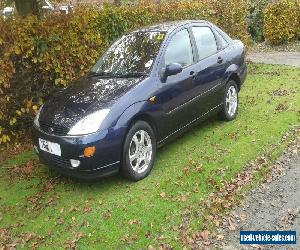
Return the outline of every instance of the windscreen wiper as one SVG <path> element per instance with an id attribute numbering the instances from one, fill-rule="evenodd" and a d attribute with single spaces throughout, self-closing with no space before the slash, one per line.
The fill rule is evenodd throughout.
<path id="1" fill-rule="evenodd" d="M 90 77 L 113 77 L 114 75 L 110 73 L 104 72 L 91 72 L 87 75 Z"/>
<path id="2" fill-rule="evenodd" d="M 132 78 L 146 76 L 147 74 L 143 72 L 127 72 L 129 73 L 121 74 L 115 74 L 112 76 L 122 78 L 127 78 L 134 77 Z"/>

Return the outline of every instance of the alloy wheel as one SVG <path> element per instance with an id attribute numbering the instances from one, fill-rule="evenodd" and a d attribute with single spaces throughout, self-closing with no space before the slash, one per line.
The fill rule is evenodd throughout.
<path id="1" fill-rule="evenodd" d="M 152 158 L 153 148 L 150 135 L 149 135 L 147 131 L 143 130 L 138 130 L 133 136 L 130 143 L 129 150 L 129 158 L 130 164 L 133 170 L 138 173 L 142 173 L 143 172 L 148 168 Z"/>
<path id="2" fill-rule="evenodd" d="M 238 100 L 237 91 L 235 87 L 234 86 L 230 86 L 228 89 L 226 96 L 226 104 L 227 112 L 230 117 L 233 117 L 235 114 L 237 110 Z"/>

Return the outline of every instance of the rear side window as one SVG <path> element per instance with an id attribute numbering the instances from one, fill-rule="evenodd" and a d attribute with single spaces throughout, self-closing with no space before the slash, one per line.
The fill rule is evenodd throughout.
<path id="1" fill-rule="evenodd" d="M 219 28 L 216 26 L 214 26 L 214 27 L 219 34 L 228 42 L 226 43 L 229 43 L 233 40 L 227 35 L 229 34 L 227 34 Z"/>
<path id="2" fill-rule="evenodd" d="M 193 53 L 190 38 L 188 31 L 184 29 L 175 34 L 172 38 L 166 50 L 164 60 L 165 66 L 166 66 L 171 63 L 178 63 L 185 67 L 190 65 L 193 64 Z"/>
<path id="3" fill-rule="evenodd" d="M 194 35 L 197 48 L 199 56 L 199 60 L 201 60 L 212 55 L 217 53 L 217 45 L 215 37 L 213 33 L 209 27 L 192 27 L 192 31 Z"/>
<path id="4" fill-rule="evenodd" d="M 228 45 L 227 41 L 217 32 L 217 34 L 216 34 L 218 38 L 219 42 L 220 49 L 223 49 L 227 47 Z"/>

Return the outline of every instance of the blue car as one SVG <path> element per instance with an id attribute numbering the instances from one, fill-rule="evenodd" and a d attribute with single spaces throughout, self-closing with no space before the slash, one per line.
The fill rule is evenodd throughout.
<path id="1" fill-rule="evenodd" d="M 218 114 L 224 120 L 230 121 L 236 118 L 238 111 L 238 94 L 246 77 L 245 50 L 242 41 L 232 39 L 218 27 L 206 21 L 178 21 L 144 28 L 127 34 L 120 38 L 103 54 L 89 73 L 52 97 L 42 106 L 34 121 L 33 132 L 33 143 L 39 157 L 44 164 L 65 175 L 81 179 L 91 179 L 120 172 L 130 180 L 137 181 L 146 177 L 153 167 L 156 154 L 156 149 L 213 114 Z"/>

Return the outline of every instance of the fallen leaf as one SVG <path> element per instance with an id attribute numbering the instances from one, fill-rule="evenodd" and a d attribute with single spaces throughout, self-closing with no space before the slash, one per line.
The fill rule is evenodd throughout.
<path id="1" fill-rule="evenodd" d="M 236 225 L 234 223 L 230 222 L 228 228 L 230 231 L 235 231 L 236 229 Z"/>
<path id="2" fill-rule="evenodd" d="M 85 204 L 83 211 L 84 209 L 84 213 L 87 213 L 91 211 L 91 208 L 87 205 L 89 204 Z"/>
<path id="3" fill-rule="evenodd" d="M 160 195 L 161 198 L 165 198 L 166 197 L 166 193 L 165 192 L 161 192 Z"/>
<path id="4" fill-rule="evenodd" d="M 63 218 L 59 218 L 56 222 L 57 225 L 63 225 L 65 222 Z"/>
<path id="5" fill-rule="evenodd" d="M 110 218 L 111 216 L 111 214 L 109 210 L 105 212 L 102 214 L 103 219 L 106 220 Z"/>
<path id="6" fill-rule="evenodd" d="M 217 240 L 223 240 L 224 239 L 224 235 L 223 234 L 219 234 L 218 236 L 217 234 Z"/>
<path id="7" fill-rule="evenodd" d="M 200 235 L 204 241 L 208 241 L 208 239 L 209 231 L 207 230 L 205 230 L 201 232 Z"/>
<path id="8" fill-rule="evenodd" d="M 182 203 L 183 202 L 187 202 L 188 198 L 188 195 L 183 195 L 181 198 Z"/>
<path id="9" fill-rule="evenodd" d="M 136 224 L 137 225 L 141 223 L 137 220 L 130 220 L 129 223 L 131 225 Z"/>

